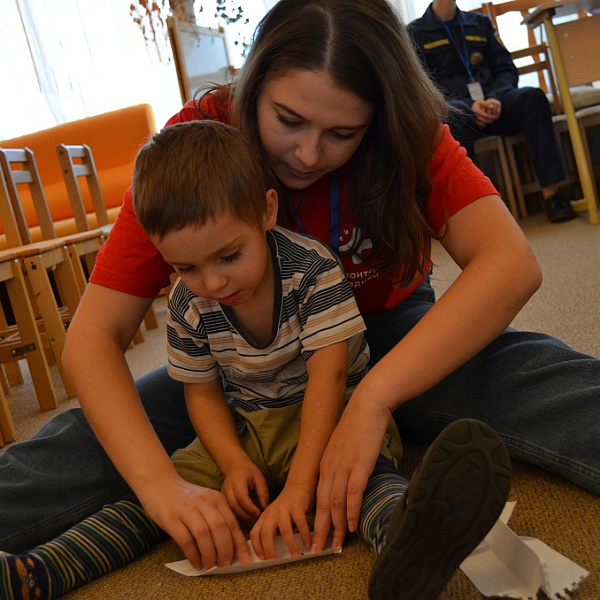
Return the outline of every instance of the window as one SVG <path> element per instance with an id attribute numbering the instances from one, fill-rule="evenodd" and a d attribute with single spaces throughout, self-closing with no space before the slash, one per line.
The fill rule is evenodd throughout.
<path id="1" fill-rule="evenodd" d="M 129 15 L 129 4 L 120 0 L 104 0 L 100 2 L 73 0 L 0 0 L 0 79 L 3 83 L 3 92 L 0 96 L 0 139 L 10 138 L 65 122 L 139 103 L 147 103 L 152 106 L 159 126 L 180 108 L 181 102 L 174 64 L 171 59 L 168 40 L 147 44 L 141 31 Z M 233 34 L 234 42 L 240 35 L 249 38 L 254 27 L 264 13 L 264 6 L 255 0 L 247 0 L 243 4 L 246 17 L 250 20 L 242 32 L 242 22 Z M 240 44 L 232 46 L 238 53 L 237 66 L 241 65 Z"/>

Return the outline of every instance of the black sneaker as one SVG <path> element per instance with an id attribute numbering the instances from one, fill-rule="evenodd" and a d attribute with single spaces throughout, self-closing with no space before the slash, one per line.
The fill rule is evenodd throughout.
<path id="1" fill-rule="evenodd" d="M 547 216 L 550 222 L 555 223 L 568 221 L 573 219 L 577 216 L 570 203 L 569 199 L 559 193 L 555 193 L 543 202 Z"/>
<path id="2" fill-rule="evenodd" d="M 432 600 L 438 597 L 459 565 L 477 546 L 496 522 L 505 504 L 510 489 L 511 465 L 508 453 L 502 441 L 492 429 L 480 421 L 469 419 L 461 419 L 447 426 L 429 448 L 411 480 L 406 492 L 398 502 L 389 521 L 385 546 L 374 564 L 369 583 L 369 599 L 374 600 Z"/>

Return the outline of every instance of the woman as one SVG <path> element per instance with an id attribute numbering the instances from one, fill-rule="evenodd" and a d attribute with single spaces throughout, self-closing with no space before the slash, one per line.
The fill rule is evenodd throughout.
<path id="1" fill-rule="evenodd" d="M 324 455 L 318 492 L 315 549 L 321 546 L 332 522 L 337 544 L 356 526 L 360 499 L 391 414 L 405 439 L 428 442 L 455 418 L 471 416 L 486 422 L 502 434 L 513 455 L 562 474 L 598 494 L 600 477 L 596 407 L 600 378 L 600 361 L 578 354 L 549 336 L 504 330 L 541 283 L 540 269 L 525 239 L 488 180 L 472 164 L 441 124 L 444 102 L 419 67 L 404 27 L 385 0 L 282 0 L 265 16 L 233 92 L 231 108 L 224 94 L 209 94 L 199 105 L 187 105 L 171 122 L 207 117 L 234 123 L 255 143 L 281 188 L 288 226 L 321 237 L 341 255 L 367 324 L 374 367 L 353 395 Z M 193 439 L 180 385 L 169 380 L 164 368 L 134 383 L 123 354 L 156 293 L 171 273 L 136 221 L 129 195 L 110 237 L 100 255 L 89 286 L 70 328 L 64 361 L 95 435 L 101 440 L 107 459 L 79 411 L 62 413 L 29 441 L 9 449 L 0 462 L 0 548 L 11 551 L 31 547 L 56 535 L 109 501 L 121 497 L 126 487 L 112 463 L 138 497 L 147 513 L 192 557 L 202 535 L 184 505 L 198 497 L 198 489 L 179 478 L 168 455 Z M 437 236 L 463 272 L 437 303 L 427 282 L 430 241 Z M 33 496 L 39 487 L 44 490 L 43 503 Z"/>

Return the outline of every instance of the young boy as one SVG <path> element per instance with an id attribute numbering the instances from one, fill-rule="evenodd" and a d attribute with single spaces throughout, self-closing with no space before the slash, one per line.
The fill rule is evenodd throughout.
<path id="1" fill-rule="evenodd" d="M 136 212 L 150 239 L 179 276 L 170 295 L 167 322 L 169 369 L 171 376 L 184 382 L 188 411 L 199 438 L 171 457 L 180 475 L 210 498 L 194 515 L 204 534 L 195 536 L 197 546 L 186 554 L 198 567 L 230 562 L 230 550 L 239 528 L 237 520 L 254 522 L 249 539 L 260 558 L 275 557 L 274 537 L 279 531 L 292 555 L 302 553 L 292 532 L 296 526 L 307 549 L 312 541 L 306 516 L 314 506 L 321 457 L 349 396 L 368 368 L 369 352 L 363 333 L 365 327 L 338 259 L 320 241 L 277 227 L 278 196 L 274 189 L 268 189 L 260 162 L 237 130 L 216 122 L 195 121 L 166 128 L 141 149 L 136 160 L 133 189 Z M 379 554 L 370 582 L 371 598 L 436 598 L 454 570 L 490 530 L 505 502 L 510 483 L 510 462 L 503 444 L 493 431 L 478 421 L 462 420 L 447 427 L 429 449 L 407 493 L 407 481 L 395 468 L 401 445 L 393 420 L 363 498 L 358 532 Z M 108 506 L 54 540 L 26 554 L 0 559 L 0 597 L 57 597 L 140 556 L 162 535 L 134 497 Z"/>

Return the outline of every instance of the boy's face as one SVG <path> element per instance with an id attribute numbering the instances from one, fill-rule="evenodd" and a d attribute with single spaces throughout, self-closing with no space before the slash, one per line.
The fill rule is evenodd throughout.
<path id="1" fill-rule="evenodd" d="M 216 301 L 229 306 L 236 307 L 262 296 L 260 294 L 271 281 L 270 257 L 265 232 L 275 226 L 277 213 L 277 195 L 272 189 L 267 194 L 267 207 L 261 228 L 251 225 L 228 214 L 211 221 L 200 227 L 192 226 L 180 230 L 169 232 L 162 240 L 152 235 L 151 240 L 167 262 L 172 265 L 187 287 L 199 297 Z"/>

